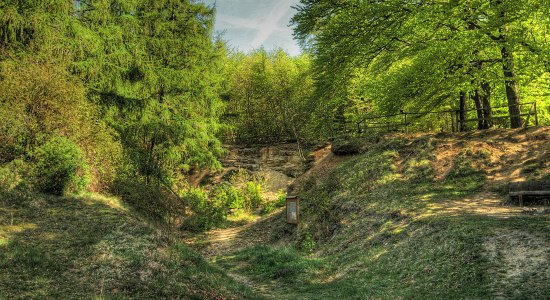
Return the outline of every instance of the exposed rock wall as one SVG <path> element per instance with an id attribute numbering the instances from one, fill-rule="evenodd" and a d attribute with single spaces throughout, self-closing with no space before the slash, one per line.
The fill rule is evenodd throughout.
<path id="1" fill-rule="evenodd" d="M 307 168 L 307 164 L 302 161 L 297 143 L 288 143 L 274 146 L 257 146 L 255 147 L 245 146 L 225 145 L 229 152 L 227 156 L 221 159 L 222 164 L 224 168 L 239 168 L 251 171 L 267 171 L 269 170 L 278 172 L 292 178 L 298 177 L 305 172 Z"/>

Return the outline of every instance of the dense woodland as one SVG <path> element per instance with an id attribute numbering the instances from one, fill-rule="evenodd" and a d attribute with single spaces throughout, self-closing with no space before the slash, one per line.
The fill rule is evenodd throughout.
<path id="1" fill-rule="evenodd" d="M 520 105 L 537 101 L 539 124 L 550 123 L 550 3 L 537 0 L 406 1 L 324 0 L 301 0 L 292 21 L 296 37 L 302 43 L 304 54 L 295 58 L 280 50 L 259 49 L 250 53 L 234 52 L 213 30 L 216 9 L 192 0 L 40 0 L 16 1 L 2 0 L 0 5 L 0 186 L 4 189 L 28 190 L 59 195 L 87 191 L 115 194 L 154 217 L 170 222 L 193 211 L 192 227 L 203 229 L 210 228 L 231 209 L 252 209 L 260 205 L 258 182 L 248 178 L 243 187 L 224 186 L 208 191 L 189 187 L 186 180 L 189 173 L 202 169 L 218 170 L 221 166 L 218 160 L 224 153 L 222 142 L 319 141 L 335 135 L 335 122 L 357 121 L 362 118 L 402 112 L 414 113 L 420 124 L 436 124 L 439 118 L 426 112 L 448 110 L 459 111 L 460 130 L 485 129 L 498 126 L 517 128 L 535 122 L 520 116 L 532 107 Z M 479 121 L 475 124 L 466 123 L 468 107 Z M 496 122 L 492 115 L 507 116 L 505 121 Z M 492 109 L 505 105 L 505 110 Z"/>

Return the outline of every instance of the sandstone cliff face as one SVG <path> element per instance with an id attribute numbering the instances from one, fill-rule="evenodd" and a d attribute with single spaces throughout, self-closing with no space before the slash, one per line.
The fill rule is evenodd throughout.
<path id="1" fill-rule="evenodd" d="M 277 192 L 282 189 L 286 191 L 289 185 L 298 177 L 305 173 L 310 166 L 314 157 L 311 155 L 307 156 L 308 150 L 303 152 L 306 157 L 305 160 L 301 158 L 299 149 L 297 143 L 284 143 L 279 145 L 269 146 L 224 145 L 227 150 L 226 156 L 220 159 L 223 167 L 222 171 L 215 174 L 204 171 L 197 172 L 191 176 L 190 181 L 191 185 L 210 185 L 226 181 L 238 170 L 244 170 L 253 175 L 257 175 L 263 178 L 263 186 L 268 197 L 275 196 Z"/>
<path id="2" fill-rule="evenodd" d="M 270 170 L 278 172 L 290 177 L 294 178 L 304 173 L 306 165 L 301 159 L 299 150 L 297 144 L 291 143 L 272 146 L 255 146 L 257 147 L 227 145 L 228 153 L 227 157 L 220 159 L 224 168 L 239 168 L 251 171 L 265 171 Z"/>
<path id="3" fill-rule="evenodd" d="M 253 147 L 247 146 L 226 146 L 228 153 L 221 161 L 224 169 L 222 177 L 231 172 L 238 169 L 243 169 L 253 174 L 256 174 L 264 178 L 265 183 L 264 187 L 268 197 L 273 196 L 279 190 L 287 190 L 288 186 L 293 182 L 295 178 L 303 174 L 309 168 L 309 162 L 305 161 L 301 158 L 299 149 L 297 144 L 293 143 L 288 143 L 272 146 L 257 146 Z"/>

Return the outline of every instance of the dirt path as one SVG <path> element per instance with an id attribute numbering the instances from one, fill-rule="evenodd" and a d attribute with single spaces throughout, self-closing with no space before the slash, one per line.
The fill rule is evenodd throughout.
<path id="1" fill-rule="evenodd" d="M 269 235 L 264 232 L 269 229 L 275 223 L 273 219 L 279 217 L 282 209 L 281 208 L 263 217 L 258 216 L 252 221 L 244 225 L 236 227 L 212 230 L 202 234 L 184 237 L 186 243 L 190 244 L 196 249 L 208 260 L 214 263 L 220 258 L 250 247 L 263 244 L 271 244 L 268 239 Z M 237 281 L 247 286 L 256 293 L 267 299 L 292 299 L 285 296 L 285 292 L 279 287 L 268 284 L 261 284 L 253 281 L 246 277 L 231 270 L 225 269 L 226 273 Z"/>
<path id="2" fill-rule="evenodd" d="M 206 257 L 210 259 L 214 258 L 222 254 L 231 252 L 243 248 L 252 243 L 252 242 L 243 237 L 243 232 L 255 225 L 260 220 L 260 216 L 253 221 L 242 226 L 229 228 L 211 230 L 203 234 L 196 235 L 189 237 L 185 237 L 186 242 L 194 246 Z"/>

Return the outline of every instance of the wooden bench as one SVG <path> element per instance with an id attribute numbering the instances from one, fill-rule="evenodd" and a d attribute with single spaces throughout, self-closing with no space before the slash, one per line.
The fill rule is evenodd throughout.
<path id="1" fill-rule="evenodd" d="M 523 206 L 523 196 L 532 196 L 543 197 L 547 206 L 550 199 L 550 180 L 545 181 L 534 181 L 518 182 L 514 182 L 510 183 L 509 188 L 509 197 L 518 197 L 520 205 Z"/>

